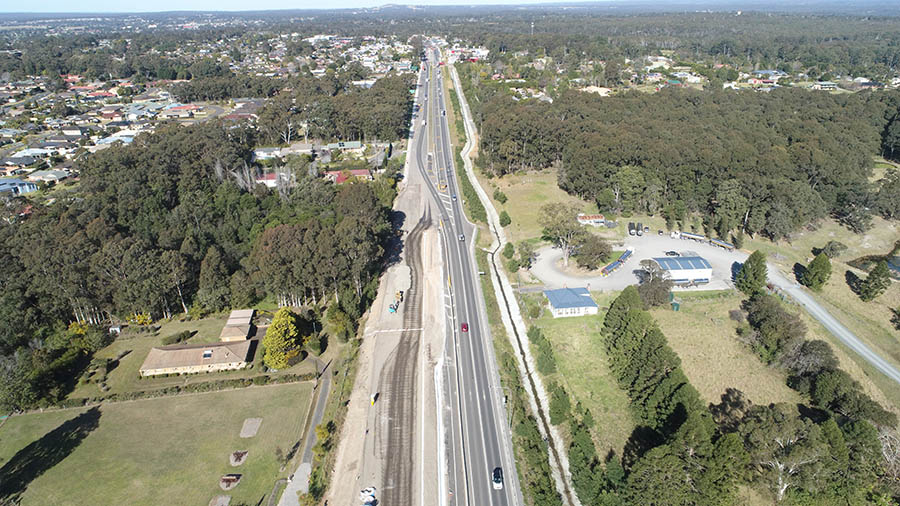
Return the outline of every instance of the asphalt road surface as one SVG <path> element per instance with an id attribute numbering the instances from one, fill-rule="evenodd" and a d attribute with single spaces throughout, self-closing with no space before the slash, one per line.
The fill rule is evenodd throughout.
<path id="1" fill-rule="evenodd" d="M 425 135 L 417 136 L 417 157 L 413 164 L 431 184 L 426 185 L 437 210 L 446 261 L 450 296 L 447 361 L 451 365 L 446 382 L 451 394 L 444 400 L 451 411 L 448 442 L 448 468 L 446 472 L 449 485 L 446 496 L 439 498 L 439 504 L 479 506 L 497 506 L 515 504 L 516 492 L 507 487 L 495 490 L 490 475 L 497 466 L 503 469 L 506 484 L 515 470 L 513 459 L 506 450 L 511 444 L 503 444 L 502 438 L 509 438 L 508 428 L 501 421 L 503 394 L 493 380 L 486 347 L 491 346 L 490 336 L 483 305 L 479 296 L 480 284 L 474 259 L 473 226 L 466 221 L 462 207 L 462 198 L 457 185 L 447 119 L 444 115 L 446 104 L 435 50 L 429 50 L 430 77 L 427 83 L 416 128 L 424 130 Z M 467 331 L 462 332 L 463 324 L 467 325 Z"/>

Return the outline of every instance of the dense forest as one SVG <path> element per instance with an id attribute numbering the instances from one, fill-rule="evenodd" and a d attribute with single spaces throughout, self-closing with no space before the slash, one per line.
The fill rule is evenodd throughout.
<path id="1" fill-rule="evenodd" d="M 380 79 L 369 89 L 361 89 L 349 84 L 344 74 L 316 78 L 308 75 L 290 81 L 283 91 L 267 102 L 257 122 L 262 142 L 270 144 L 287 143 L 299 136 L 303 125 L 307 125 L 309 137 L 323 139 L 395 141 L 407 136 L 411 110 L 409 89 L 415 86 L 411 76 L 391 76 Z"/>
<path id="2" fill-rule="evenodd" d="M 191 127 L 169 126 L 137 138 L 131 146 L 106 149 L 83 160 L 80 187 L 59 195 L 54 206 L 33 206 L 25 219 L 19 216 L 25 204 L 13 200 L 5 209 L 6 219 L 0 222 L 0 283 L 4 288 L 0 297 L 0 405 L 14 409 L 61 398 L 73 373 L 93 351 L 107 344 L 106 331 L 92 323 L 167 317 L 182 311 L 197 316 L 231 307 L 246 307 L 268 295 L 283 304 L 299 304 L 332 298 L 354 323 L 373 294 L 372 281 L 381 267 L 382 245 L 391 231 L 387 212 L 395 196 L 394 181 L 389 174 L 372 183 L 349 184 L 339 187 L 301 172 L 296 187 L 287 192 L 274 192 L 253 182 L 252 171 L 246 167 L 257 138 L 254 129 L 210 123 Z"/>
<path id="3" fill-rule="evenodd" d="M 889 218 L 897 215 L 896 185 L 892 177 L 875 184 L 869 183 L 874 155 L 897 156 L 900 139 L 900 93 L 833 95 L 784 88 L 768 94 L 727 91 L 706 92 L 684 89 L 666 89 L 656 94 L 630 93 L 606 98 L 576 91 L 563 92 L 552 104 L 536 100 L 515 101 L 498 87 L 485 83 L 473 65 L 463 67 L 476 121 L 482 134 L 479 164 L 491 175 L 500 176 L 517 171 L 559 166 L 559 186 L 567 191 L 594 202 L 604 211 L 671 215 L 680 222 L 686 209 L 705 215 L 707 232 L 726 238 L 730 232 L 738 229 L 779 239 L 829 213 L 856 231 L 868 228 L 873 211 Z"/>

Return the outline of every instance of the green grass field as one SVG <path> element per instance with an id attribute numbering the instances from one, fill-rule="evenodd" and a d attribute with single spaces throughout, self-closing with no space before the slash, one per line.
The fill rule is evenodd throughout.
<path id="1" fill-rule="evenodd" d="M 178 504 L 204 505 L 218 494 L 232 495 L 232 503 L 256 504 L 270 492 L 276 479 L 282 476 L 274 454 L 276 446 L 286 450 L 300 440 L 311 396 L 312 383 L 300 383 L 109 404 L 90 410 L 64 410 L 11 417 L 0 428 L 0 483 L 22 483 L 22 505 L 79 505 L 118 504 L 141 505 Z M 245 418 L 263 417 L 259 431 L 254 438 L 242 439 L 238 436 Z M 226 473 L 239 473 L 244 476 L 238 486 L 229 492 L 223 492 L 218 485 L 219 478 Z M 237 450 L 250 450 L 246 461 L 241 467 L 230 467 L 229 454 Z M 72 442 L 72 434 L 81 432 L 81 440 Z M 13 466 L 23 471 L 11 474 Z"/>
<path id="2" fill-rule="evenodd" d="M 651 313 L 668 339 L 669 344 L 681 359 L 684 370 L 691 382 L 707 402 L 718 402 L 725 389 L 731 387 L 739 389 L 756 404 L 768 404 L 774 402 L 801 402 L 802 397 L 786 385 L 786 377 L 778 370 L 765 366 L 749 348 L 738 340 L 735 331 L 737 323 L 728 318 L 728 310 L 739 308 L 742 298 L 740 292 L 709 292 L 696 295 L 676 294 L 681 303 L 679 312 L 672 311 L 668 305 L 653 309 Z"/>
<path id="3" fill-rule="evenodd" d="M 80 383 L 70 395 L 71 398 L 83 398 L 116 393 L 159 389 L 171 386 L 223 379 L 251 377 L 262 374 L 262 353 L 256 353 L 252 367 L 244 370 L 161 378 L 139 378 L 139 370 L 150 349 L 155 346 L 161 346 L 165 337 L 187 330 L 198 332 L 186 343 L 210 343 L 219 341 L 219 335 L 227 319 L 227 315 L 183 322 L 174 320 L 162 323 L 159 331 L 155 335 L 147 334 L 124 334 L 111 344 L 97 353 L 94 357 L 115 359 L 122 352 L 129 351 L 116 368 L 109 372 L 106 383 L 110 390 L 102 393 L 97 383 Z M 315 364 L 310 360 L 305 360 L 290 368 L 269 374 L 300 374 L 314 372 Z"/>
<path id="4" fill-rule="evenodd" d="M 552 169 L 547 170 L 509 175 L 499 178 L 489 179 L 479 174 L 479 182 L 491 198 L 498 213 L 506 209 L 513 221 L 506 229 L 507 237 L 514 242 L 541 237 L 541 227 L 538 222 L 540 215 L 540 208 L 545 204 L 555 202 L 573 203 L 582 207 L 584 213 L 597 213 L 596 204 L 586 202 L 563 191 L 557 186 L 557 171 Z M 505 205 L 493 200 L 493 191 L 498 188 L 509 197 Z"/>
<path id="5" fill-rule="evenodd" d="M 605 310 L 617 294 L 607 294 L 593 293 L 594 299 L 601 308 L 600 315 L 568 318 L 554 318 L 546 309 L 539 318 L 528 320 L 527 324 L 539 326 L 552 345 L 559 372 L 547 377 L 564 386 L 572 398 L 572 405 L 579 401 L 590 410 L 596 422 L 594 434 L 599 455 L 605 455 L 610 449 L 622 456 L 622 450 L 634 427 L 631 417 L 628 398 L 611 375 L 608 361 L 600 335 Z M 527 294 L 528 306 L 537 303 L 543 296 L 539 294 Z"/>

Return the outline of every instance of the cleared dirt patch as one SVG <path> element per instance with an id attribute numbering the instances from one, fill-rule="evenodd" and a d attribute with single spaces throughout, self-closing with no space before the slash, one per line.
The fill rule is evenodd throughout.
<path id="1" fill-rule="evenodd" d="M 231 454 L 229 459 L 231 467 L 237 467 L 244 463 L 248 455 L 249 451 L 245 450 L 236 451 Z"/>
<path id="2" fill-rule="evenodd" d="M 209 506 L 229 506 L 231 501 L 231 497 L 226 495 L 219 495 L 210 500 Z"/>
<path id="3" fill-rule="evenodd" d="M 260 427 L 263 420 L 262 418 L 248 418 L 244 420 L 242 428 L 240 432 L 240 438 L 250 438 L 254 437 L 257 433 Z"/>
<path id="4" fill-rule="evenodd" d="M 240 481 L 242 476 L 239 474 L 226 474 L 219 479 L 219 485 L 222 490 L 228 491 L 234 488 L 238 485 Z"/>

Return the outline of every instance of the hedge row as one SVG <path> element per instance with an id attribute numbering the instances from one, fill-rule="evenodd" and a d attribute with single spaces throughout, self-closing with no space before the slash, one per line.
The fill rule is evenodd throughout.
<path id="1" fill-rule="evenodd" d="M 191 393 L 212 392 L 216 391 L 234 389 L 273 384 L 281 384 L 308 381 L 316 378 L 314 372 L 304 374 L 288 374 L 276 376 L 263 375 L 250 378 L 239 378 L 195 383 L 184 385 L 177 385 L 155 390 L 115 393 L 107 395 L 85 398 L 69 398 L 56 403 L 53 407 L 68 408 L 92 405 L 108 402 L 116 402 L 163 397 Z"/>

